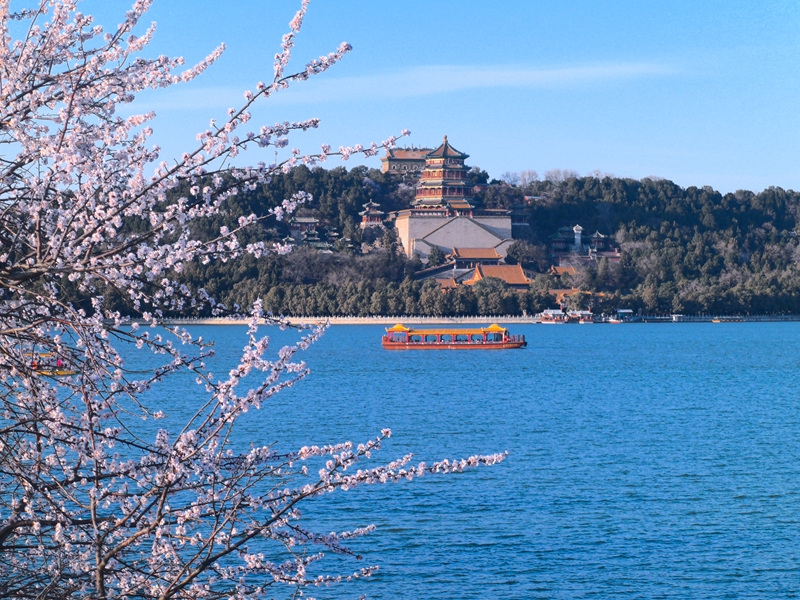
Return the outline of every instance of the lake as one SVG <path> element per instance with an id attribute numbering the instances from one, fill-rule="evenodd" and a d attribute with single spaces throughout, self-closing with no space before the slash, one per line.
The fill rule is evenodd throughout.
<path id="1" fill-rule="evenodd" d="M 426 461 L 508 450 L 505 463 L 464 473 L 334 494 L 307 507 L 305 515 L 322 530 L 348 530 L 374 522 L 378 530 L 352 544 L 365 560 L 323 561 L 326 572 L 339 568 L 348 573 L 368 564 L 380 564 L 380 571 L 368 581 L 307 592 L 318 598 L 428 599 L 551 598 L 740 598 L 795 597 L 800 586 L 800 401 L 800 323 L 726 323 L 708 324 L 509 326 L 529 340 L 526 350 L 384 352 L 379 344 L 383 326 L 337 326 L 303 355 L 313 372 L 305 381 L 275 397 L 269 405 L 247 414 L 238 435 L 248 444 L 277 442 L 281 449 L 348 440 L 365 441 L 389 426 L 394 434 L 379 455 L 385 462 L 409 452 Z M 218 356 L 210 362 L 220 374 L 232 366 L 244 342 L 242 326 L 191 327 L 192 331 L 217 341 Z M 159 388 L 166 408 L 195 401 L 178 379 Z M 276 351 L 290 333 L 261 329 L 276 338 Z"/>

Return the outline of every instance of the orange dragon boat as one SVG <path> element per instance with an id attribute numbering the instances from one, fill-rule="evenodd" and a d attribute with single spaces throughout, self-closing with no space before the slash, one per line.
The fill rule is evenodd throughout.
<path id="1" fill-rule="evenodd" d="M 485 328 L 462 329 L 458 328 L 449 329 L 413 329 L 397 324 L 391 328 L 387 328 L 386 333 L 382 338 L 382 348 L 392 350 L 419 349 L 427 350 L 448 349 L 460 350 L 473 349 L 492 350 L 490 349 L 512 349 L 523 348 L 527 345 L 523 335 L 510 335 L 507 329 L 495 324 Z"/>

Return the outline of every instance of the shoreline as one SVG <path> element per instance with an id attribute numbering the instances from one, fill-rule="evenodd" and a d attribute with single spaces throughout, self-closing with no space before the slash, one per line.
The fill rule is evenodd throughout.
<path id="1" fill-rule="evenodd" d="M 463 324 L 468 325 L 497 323 L 498 324 L 540 324 L 540 318 L 536 316 L 491 316 L 459 317 L 409 316 L 405 315 L 385 317 L 381 316 L 365 317 L 316 317 L 312 316 L 296 317 L 287 317 L 285 322 L 297 325 L 315 325 L 327 322 L 331 325 L 393 325 L 399 323 L 412 325 L 429 324 Z M 639 320 L 622 324 L 683 323 L 730 323 L 753 322 L 792 322 L 800 321 L 800 315 L 750 315 L 746 316 L 724 315 L 685 315 L 651 316 L 645 315 Z M 180 318 L 159 320 L 160 325 L 180 326 L 197 325 L 247 325 L 250 319 L 216 318 Z M 143 320 L 134 319 L 130 322 L 146 324 Z M 259 324 L 265 324 L 262 319 Z M 608 324 L 600 322 L 596 324 Z"/>

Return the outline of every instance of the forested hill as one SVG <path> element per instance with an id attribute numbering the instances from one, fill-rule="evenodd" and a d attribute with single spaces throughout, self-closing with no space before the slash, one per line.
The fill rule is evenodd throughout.
<path id="1" fill-rule="evenodd" d="M 496 311 L 535 310 L 550 302 L 546 289 L 572 285 L 605 295 L 595 309 L 608 310 L 621 306 L 652 312 L 705 312 L 738 313 L 785 312 L 800 313 L 800 243 L 795 232 L 800 211 L 800 193 L 773 187 L 758 193 L 743 191 L 723 195 L 708 187 L 683 188 L 667 180 L 584 177 L 529 182 L 524 186 L 492 181 L 478 168 L 469 172 L 474 184 L 485 184 L 477 198 L 486 208 L 516 208 L 527 213 L 530 226 L 515 228 L 514 234 L 521 239 L 512 253 L 528 270 L 541 273 L 528 300 L 517 302 L 514 296 L 491 300 Z M 310 311 L 332 314 L 372 314 L 408 308 L 418 313 L 455 314 L 479 310 L 476 296 L 464 291 L 460 300 L 452 298 L 420 305 L 421 284 L 409 280 L 422 265 L 398 255 L 396 242 L 390 234 L 363 240 L 358 213 L 370 198 L 385 212 L 406 208 L 413 198 L 413 184 L 365 167 L 327 169 L 300 167 L 255 191 L 245 193 L 230 202 L 229 219 L 205 223 L 209 236 L 245 213 L 262 214 L 299 189 L 311 193 L 315 200 L 300 209 L 300 215 L 318 217 L 321 227 L 340 236 L 333 255 L 323 256 L 308 248 L 284 257 L 273 256 L 211 266 L 193 265 L 185 271 L 188 281 L 203 287 L 225 304 L 248 304 L 257 297 L 269 298 L 268 309 L 289 314 Z M 623 255 L 620 264 L 596 263 L 569 280 L 555 280 L 548 275 L 550 238 L 560 227 L 576 225 L 611 236 Z M 281 239 L 289 234 L 287 222 L 272 222 L 250 232 L 251 239 Z M 348 302 L 334 296 L 347 288 Z M 299 296 L 318 300 L 295 301 Z"/>
<path id="2" fill-rule="evenodd" d="M 602 291 L 619 291 L 632 305 L 649 311 L 746 313 L 765 312 L 800 312 L 799 245 L 796 229 L 800 208 L 800 193 L 772 187 L 759 193 L 744 191 L 723 195 L 708 187 L 682 188 L 669 181 L 645 179 L 641 181 L 612 178 L 598 179 L 589 177 L 569 180 L 557 185 L 536 182 L 533 191 L 543 197 L 529 210 L 532 233 L 537 240 L 544 241 L 547 235 L 563 224 L 579 223 L 590 231 L 613 234 L 622 252 L 622 261 L 617 269 L 603 269 L 601 280 L 596 279 L 597 269 L 591 269 L 584 276 L 584 284 Z"/>

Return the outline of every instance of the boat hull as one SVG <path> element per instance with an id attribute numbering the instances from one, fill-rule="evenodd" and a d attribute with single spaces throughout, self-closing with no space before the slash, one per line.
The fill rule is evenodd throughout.
<path id="1" fill-rule="evenodd" d="M 34 373 L 41 376 L 56 377 L 65 376 L 69 376 L 77 374 L 78 372 L 77 370 L 67 369 L 38 369 L 34 371 Z"/>
<path id="2" fill-rule="evenodd" d="M 524 348 L 526 345 L 526 341 L 491 342 L 483 343 L 431 343 L 419 342 L 415 343 L 397 342 L 392 342 L 382 341 L 382 348 L 389 350 L 500 350 Z"/>

